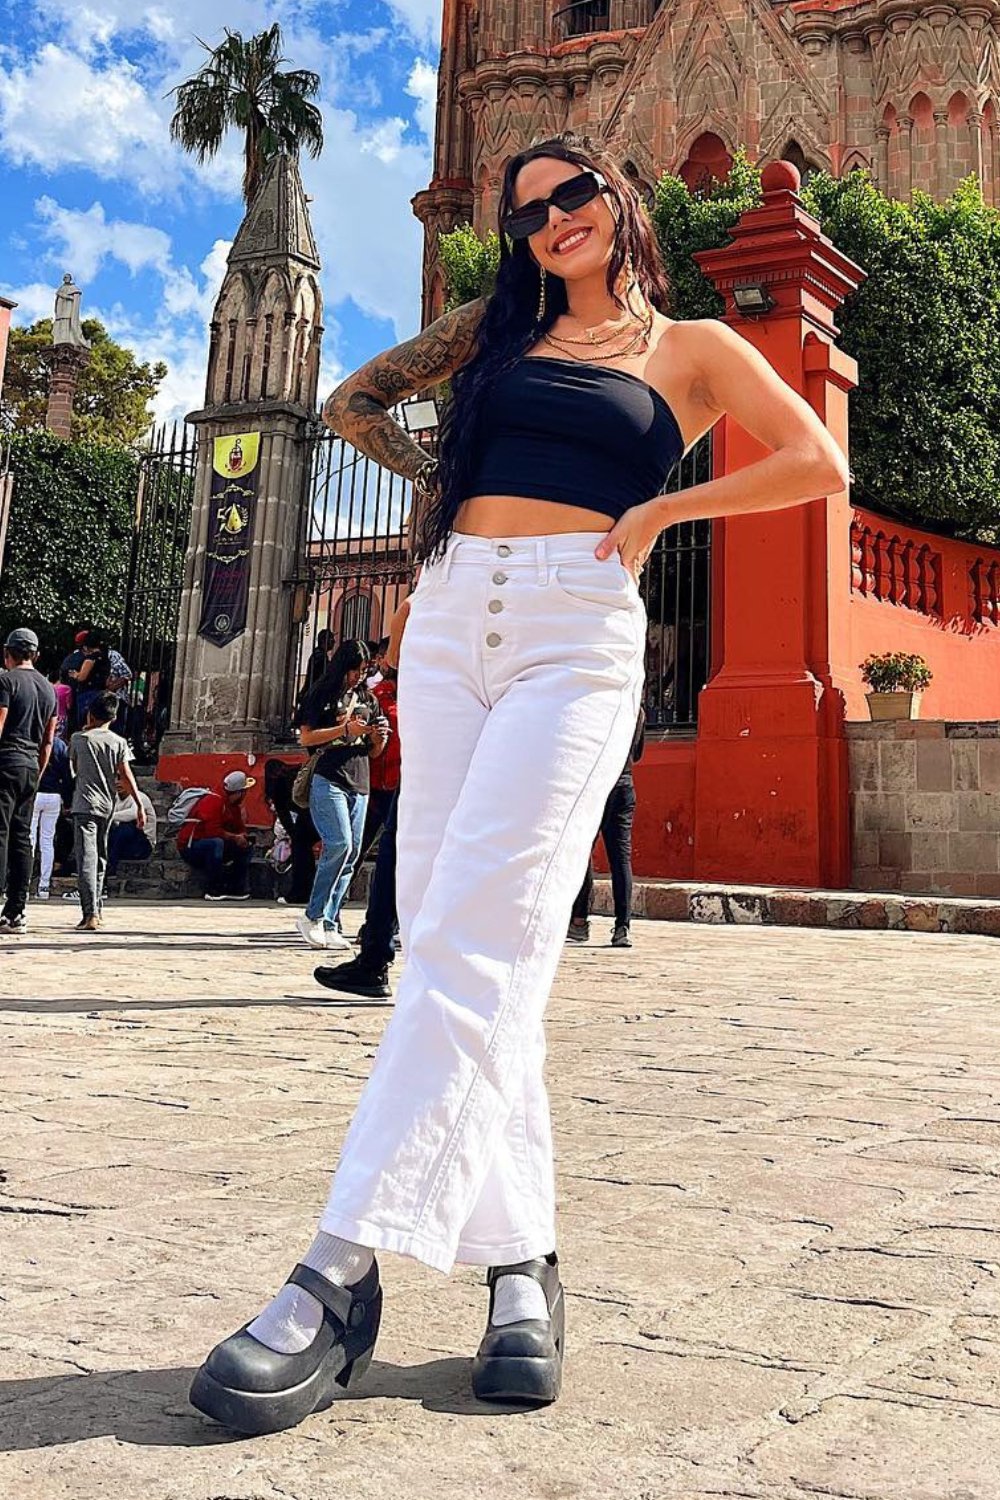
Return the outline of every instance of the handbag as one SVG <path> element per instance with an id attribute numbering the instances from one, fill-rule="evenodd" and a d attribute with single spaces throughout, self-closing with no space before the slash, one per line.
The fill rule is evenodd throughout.
<path id="1" fill-rule="evenodd" d="M 302 810 L 309 809 L 311 787 L 320 755 L 332 745 L 344 742 L 344 736 L 341 735 L 314 750 L 297 773 L 291 789 L 291 800 L 294 806 Z M 351 718 L 354 712 L 358 695 L 352 691 L 347 702 L 347 720 Z"/>

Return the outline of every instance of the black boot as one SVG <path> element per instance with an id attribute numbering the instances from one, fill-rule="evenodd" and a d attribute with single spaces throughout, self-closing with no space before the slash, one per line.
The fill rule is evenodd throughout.
<path id="1" fill-rule="evenodd" d="M 371 998 L 390 999 L 392 994 L 388 981 L 388 966 L 377 967 L 367 964 L 361 956 L 334 966 L 320 966 L 313 972 L 317 982 L 330 989 Z"/>
<path id="2" fill-rule="evenodd" d="M 193 1406 L 222 1425 L 250 1436 L 291 1428 L 320 1407 L 329 1404 L 338 1387 L 346 1388 L 360 1378 L 370 1365 L 380 1323 L 382 1300 L 377 1261 L 360 1281 L 350 1288 L 338 1286 L 307 1266 L 297 1265 L 287 1280 L 313 1295 L 323 1306 L 323 1321 L 310 1346 L 296 1354 L 277 1353 L 248 1333 L 246 1327 L 215 1347 L 195 1376 L 189 1398 Z"/>
<path id="3" fill-rule="evenodd" d="M 489 1268 L 487 1279 L 491 1289 L 490 1321 L 473 1363 L 472 1380 L 474 1394 L 480 1400 L 514 1404 L 537 1405 L 550 1403 L 558 1397 L 561 1386 L 565 1325 L 564 1294 L 559 1278 L 557 1255 L 553 1254 L 514 1265 Z M 551 1320 L 526 1319 L 497 1327 L 492 1325 L 496 1281 L 507 1275 L 527 1275 L 538 1281 L 544 1289 Z"/>

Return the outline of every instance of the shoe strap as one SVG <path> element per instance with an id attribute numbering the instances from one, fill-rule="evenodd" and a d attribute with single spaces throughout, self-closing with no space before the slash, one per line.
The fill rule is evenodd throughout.
<path id="1" fill-rule="evenodd" d="M 288 1283 L 296 1285 L 310 1294 L 335 1317 L 345 1330 L 350 1326 L 352 1304 L 355 1300 L 354 1295 L 348 1288 L 333 1283 L 312 1268 L 300 1263 L 295 1266 L 287 1279 Z"/>
<path id="2" fill-rule="evenodd" d="M 490 1288 L 490 1322 L 492 1319 L 497 1280 L 506 1276 L 527 1276 L 537 1281 L 543 1289 L 550 1312 L 559 1284 L 558 1259 L 553 1255 L 551 1260 L 547 1257 L 540 1257 L 510 1265 L 489 1267 L 487 1274 L 487 1283 Z"/>

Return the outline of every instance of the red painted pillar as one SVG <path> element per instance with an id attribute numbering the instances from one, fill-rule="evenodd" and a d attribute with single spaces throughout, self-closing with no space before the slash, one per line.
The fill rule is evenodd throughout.
<path id="1" fill-rule="evenodd" d="M 849 510 L 846 492 L 790 509 L 715 522 L 715 582 L 721 593 L 711 679 L 700 697 L 696 788 L 695 877 L 759 883 L 844 886 L 850 874 L 847 762 L 842 688 L 847 672 L 850 571 Z M 856 363 L 836 347 L 835 312 L 865 274 L 833 246 L 798 200 L 799 174 L 792 164 L 778 161 L 763 169 L 764 205 L 745 214 L 733 232 L 733 244 L 695 257 L 727 301 L 726 321 L 758 348 L 788 383 L 807 399 L 846 452 L 848 392 L 856 385 Z M 717 447 L 720 472 L 736 472 L 766 452 L 741 426 L 725 418 Z M 765 285 L 776 306 L 763 316 L 747 318 L 736 309 L 732 288 L 746 282 Z"/>

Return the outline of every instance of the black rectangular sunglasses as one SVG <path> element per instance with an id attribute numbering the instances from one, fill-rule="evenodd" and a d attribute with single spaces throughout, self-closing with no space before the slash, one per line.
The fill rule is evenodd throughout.
<path id="1" fill-rule="evenodd" d="M 548 198 L 534 200 L 510 212 L 504 219 L 503 228 L 508 237 L 516 240 L 526 238 L 540 231 L 547 224 L 550 206 L 554 206 L 566 212 L 572 212 L 590 202 L 607 188 L 607 183 L 599 173 L 587 170 L 559 184 Z"/>

